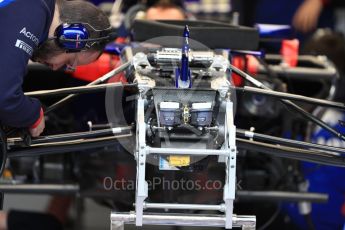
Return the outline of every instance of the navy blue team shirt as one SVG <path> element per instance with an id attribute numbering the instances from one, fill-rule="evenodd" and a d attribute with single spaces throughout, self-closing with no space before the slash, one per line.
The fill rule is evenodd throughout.
<path id="1" fill-rule="evenodd" d="M 28 127 L 34 124 L 39 117 L 41 105 L 37 99 L 30 98 L 24 95 L 22 88 L 23 79 L 26 74 L 28 62 L 34 51 L 39 45 L 47 39 L 50 26 L 53 18 L 55 6 L 55 0 L 0 0 L 0 92 L 0 124 L 15 127 Z"/>

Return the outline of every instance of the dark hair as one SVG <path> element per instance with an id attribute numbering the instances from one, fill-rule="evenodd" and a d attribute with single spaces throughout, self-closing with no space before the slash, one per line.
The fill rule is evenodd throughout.
<path id="1" fill-rule="evenodd" d="M 311 39 L 307 41 L 305 45 L 303 50 L 305 54 L 320 55 L 324 55 L 328 57 L 335 65 L 339 71 L 343 74 L 345 74 L 345 65 L 344 61 L 345 57 L 345 39 L 343 34 L 335 32 L 329 30 L 321 29 L 314 34 Z"/>
<path id="2" fill-rule="evenodd" d="M 153 6 L 166 7 L 178 7 L 182 9 L 184 8 L 184 4 L 182 0 L 147 0 L 146 6 L 147 5 L 149 7 Z"/>
<path id="3" fill-rule="evenodd" d="M 344 61 L 345 57 L 345 39 L 343 34 L 323 29 L 319 29 L 309 41 L 307 41 L 304 47 L 304 54 L 320 55 L 324 55 L 328 57 L 332 61 L 339 72 L 340 78 L 337 83 L 337 88 L 334 100 L 341 101 L 345 101 L 345 93 L 344 89 L 345 85 L 345 65 Z"/>
<path id="4" fill-rule="evenodd" d="M 186 8 L 184 6 L 184 1 L 182 0 L 127 0 L 122 2 L 122 12 L 126 13 L 130 8 L 137 4 L 143 4 L 148 7 L 148 8 L 158 4 L 160 5 L 163 4 L 161 3 L 171 5 L 182 8 L 182 9 Z"/>
<path id="5" fill-rule="evenodd" d="M 88 24 L 97 30 L 104 30 L 109 28 L 110 24 L 108 18 L 104 12 L 91 3 L 82 1 L 74 1 L 56 0 L 60 16 L 60 23 L 86 23 Z M 35 53 L 33 58 L 34 60 L 38 58 L 44 59 L 65 52 L 65 50 L 61 48 L 56 44 L 54 40 L 48 40 L 43 43 Z M 104 43 L 96 43 L 88 50 L 98 51 L 102 51 L 106 44 Z M 95 31 L 91 30 L 89 32 L 90 38 L 95 38 L 99 35 Z"/>

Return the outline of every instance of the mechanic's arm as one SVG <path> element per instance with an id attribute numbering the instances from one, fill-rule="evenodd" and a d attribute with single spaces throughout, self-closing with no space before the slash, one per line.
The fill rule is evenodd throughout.
<path id="1" fill-rule="evenodd" d="M 28 128 L 32 136 L 37 136 L 41 134 L 45 125 L 43 113 L 40 102 L 36 99 L 25 96 L 22 87 L 24 76 L 26 75 L 28 62 L 38 45 L 41 41 L 41 37 L 45 36 L 46 30 L 49 26 L 49 22 L 50 12 L 46 5 L 45 1 L 35 1 L 42 3 L 33 5 L 28 11 L 26 1 L 9 1 L 9 3 L 0 7 L 0 26 L 5 32 L 1 33 L 0 40 L 0 124 L 17 128 Z"/>
<path id="2" fill-rule="evenodd" d="M 310 32 L 315 29 L 316 29 L 320 15 L 322 11 L 323 7 L 327 2 L 323 0 L 304 0 L 304 2 L 300 5 L 295 14 L 292 20 L 292 24 L 295 29 L 301 32 L 306 33 Z"/>
<path id="3" fill-rule="evenodd" d="M 40 102 L 36 99 L 30 98 L 24 95 L 22 88 L 23 79 L 26 71 L 29 55 L 24 52 L 26 51 L 14 46 L 17 41 L 12 41 L 4 48 L 7 50 L 0 52 L 0 64 L 1 62 L 0 73 L 0 120 L 3 125 L 19 128 L 28 128 L 32 136 L 39 136 L 42 132 L 45 126 L 43 113 Z"/>
<path id="4" fill-rule="evenodd" d="M 345 1 L 343 0 L 304 0 L 304 1 L 296 11 L 292 21 L 292 24 L 296 30 L 305 33 L 311 32 L 312 30 L 316 29 L 320 15 L 322 11 L 325 6 L 333 8 L 333 9 L 338 8 L 344 8 L 345 6 Z"/>
<path id="5" fill-rule="evenodd" d="M 29 131 L 31 135 L 31 136 L 36 137 L 40 136 L 40 134 L 44 131 L 45 125 L 45 119 L 43 110 L 41 107 L 40 112 L 40 114 L 38 119 L 33 125 L 29 127 Z"/>

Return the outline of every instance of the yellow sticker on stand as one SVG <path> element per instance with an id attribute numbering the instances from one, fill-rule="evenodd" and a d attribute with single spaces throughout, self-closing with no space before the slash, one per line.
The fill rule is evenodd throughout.
<path id="1" fill-rule="evenodd" d="M 190 156 L 170 156 L 168 157 L 169 163 L 170 166 L 174 166 L 179 167 L 186 166 L 190 165 Z"/>

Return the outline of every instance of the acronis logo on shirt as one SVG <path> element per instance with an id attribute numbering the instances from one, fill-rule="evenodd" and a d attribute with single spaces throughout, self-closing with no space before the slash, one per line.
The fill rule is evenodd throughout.
<path id="1" fill-rule="evenodd" d="M 11 3 L 15 1 L 16 0 L 0 0 L 0 8 L 3 7 L 4 7 Z"/>

